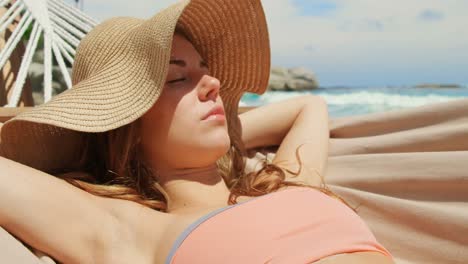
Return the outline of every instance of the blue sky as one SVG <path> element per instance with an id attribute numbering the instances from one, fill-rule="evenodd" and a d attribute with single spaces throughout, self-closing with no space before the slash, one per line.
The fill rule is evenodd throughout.
<path id="1" fill-rule="evenodd" d="M 299 10 L 298 14 L 304 16 L 323 16 L 328 15 L 337 9 L 337 5 L 333 1 L 319 0 L 313 1 L 315 0 L 292 0 L 292 4 L 297 7 L 299 8 Z"/>
<path id="2" fill-rule="evenodd" d="M 466 13 L 468 6 L 468 0 L 308 0 L 262 0 L 269 27 L 273 65 L 290 67 L 299 66 L 305 67 L 314 72 L 322 86 L 333 86 L 338 85 L 361 86 L 411 85 L 424 82 L 468 84 L 468 17 Z M 83 6 L 86 13 L 100 21 L 113 16 L 131 16 L 147 18 L 176 0 L 132 0 L 132 9 L 128 7 L 129 0 L 86 0 Z M 73 4 L 71 0 L 65 1 Z"/>
<path id="3" fill-rule="evenodd" d="M 328 15 L 337 9 L 337 4 L 331 1 L 319 0 L 292 0 L 292 4 L 300 9 L 299 15 L 308 16 L 323 16 Z"/>

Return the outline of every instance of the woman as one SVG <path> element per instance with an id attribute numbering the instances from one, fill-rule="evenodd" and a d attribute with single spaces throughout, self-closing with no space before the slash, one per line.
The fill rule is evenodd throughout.
<path id="1" fill-rule="evenodd" d="M 237 117 L 237 107 L 240 96 L 246 91 L 263 93 L 268 80 L 270 57 L 266 24 L 260 1 L 245 0 L 237 1 L 192 0 L 179 3 L 146 20 L 127 18 L 111 19 L 99 25 L 82 40 L 74 66 L 73 75 L 74 88 L 57 96 L 52 100 L 5 123 L 2 130 L 2 159 L 0 225 L 27 243 L 64 263 L 351 263 L 393 263 L 390 253 L 379 244 L 361 219 L 341 199 L 319 184 L 326 165 L 328 146 L 328 120 L 326 103 L 317 97 L 301 97 L 259 108 Z M 243 174 L 245 149 L 280 144 L 275 160 L 256 173 Z M 51 210 L 53 215 L 39 214 L 45 210 Z"/>

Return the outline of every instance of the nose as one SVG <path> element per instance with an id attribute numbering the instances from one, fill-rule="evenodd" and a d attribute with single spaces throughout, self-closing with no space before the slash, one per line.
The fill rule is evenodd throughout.
<path id="1" fill-rule="evenodd" d="M 216 78 L 208 75 L 204 75 L 200 81 L 199 86 L 199 97 L 201 101 L 204 101 L 211 100 L 215 102 L 219 94 L 220 86 L 220 81 Z"/>

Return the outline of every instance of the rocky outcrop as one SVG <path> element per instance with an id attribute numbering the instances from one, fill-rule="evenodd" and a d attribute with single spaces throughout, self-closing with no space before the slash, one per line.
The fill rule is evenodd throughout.
<path id="1" fill-rule="evenodd" d="M 462 86 L 457 84 L 445 84 L 427 83 L 422 83 L 424 84 L 420 84 L 413 86 L 416 88 L 450 88 L 462 88 Z"/>
<path id="2" fill-rule="evenodd" d="M 302 67 L 296 67 L 288 69 L 283 67 L 271 67 L 271 71 L 268 89 L 271 90 L 289 91 L 306 90 L 310 90 L 318 88 L 319 84 L 313 72 Z"/>

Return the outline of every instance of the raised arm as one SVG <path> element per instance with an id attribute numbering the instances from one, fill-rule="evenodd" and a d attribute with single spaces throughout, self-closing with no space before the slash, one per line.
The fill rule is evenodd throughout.
<path id="1" fill-rule="evenodd" d="M 0 157 L 0 226 L 31 246 L 44 252 L 63 263 L 104 263 L 105 252 L 109 252 L 107 247 L 110 234 L 115 231 L 114 217 L 95 201 L 94 196 L 69 184 L 62 180 L 42 172 L 13 161 Z"/>
<path id="2" fill-rule="evenodd" d="M 311 95 L 296 97 L 259 107 L 244 113 L 239 116 L 242 127 L 242 137 L 247 148 L 251 148 L 274 145 L 279 145 L 273 163 L 283 168 L 297 172 L 299 168 L 299 163 L 297 162 L 296 149 L 300 147 L 298 152 L 300 156 L 303 167 L 299 176 L 288 179 L 300 181 L 304 183 L 316 186 L 320 185 L 321 180 L 319 175 L 324 175 L 326 170 L 329 145 L 329 129 L 328 110 L 326 101 L 322 97 Z"/>

